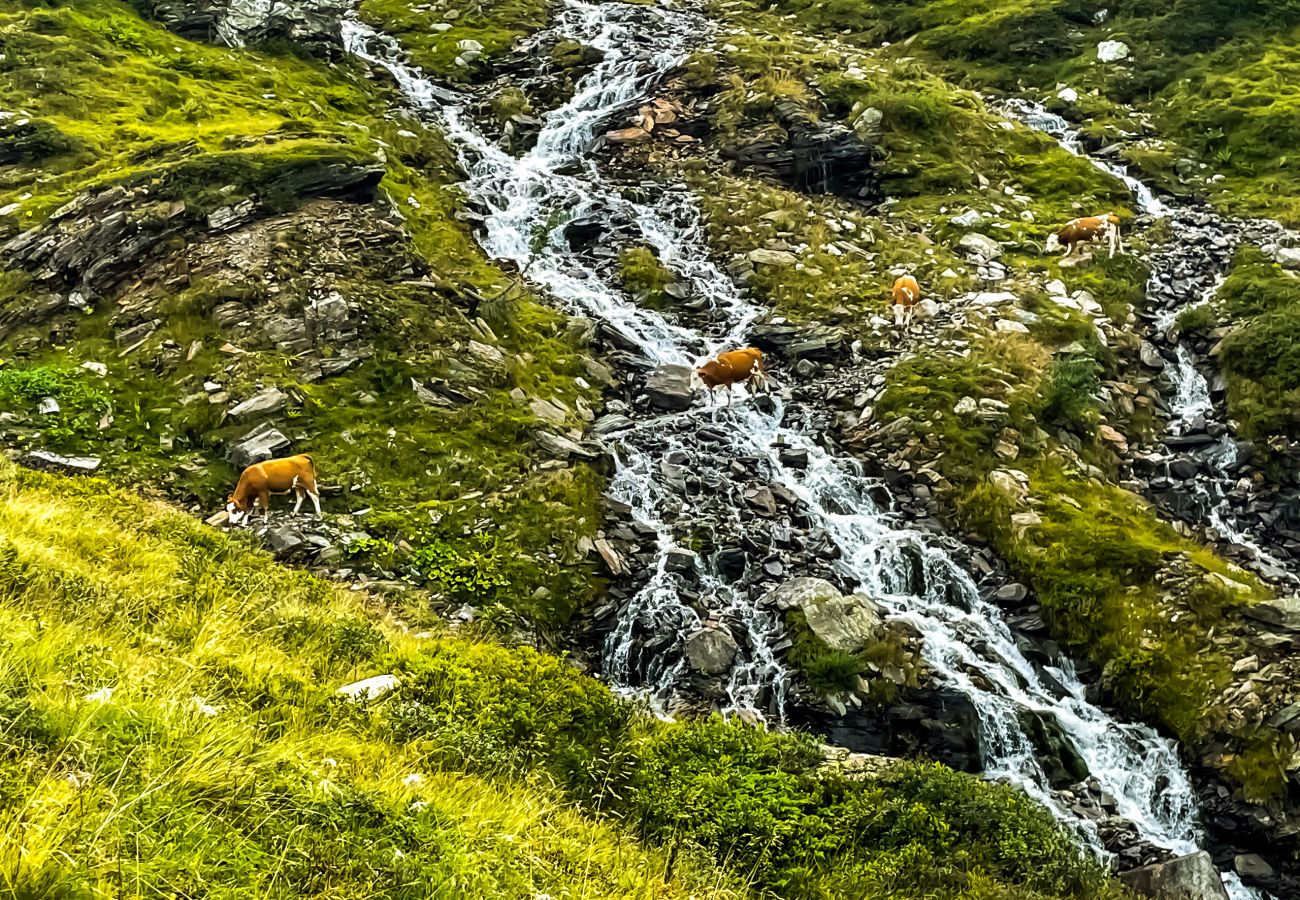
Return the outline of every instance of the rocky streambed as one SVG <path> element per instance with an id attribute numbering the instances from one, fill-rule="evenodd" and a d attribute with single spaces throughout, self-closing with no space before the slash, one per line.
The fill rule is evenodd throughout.
<path id="1" fill-rule="evenodd" d="M 771 722 L 809 722 L 848 746 L 895 752 L 922 750 L 1023 786 L 1092 843 L 1118 852 L 1117 866 L 1125 869 L 1194 850 L 1198 835 L 1195 795 L 1171 743 L 1142 726 L 1119 723 L 1090 701 L 1078 671 L 1039 631 L 1026 589 L 1006 580 L 995 557 L 949 538 L 931 518 L 933 499 L 913 483 L 905 501 L 839 447 L 828 431 L 834 417 L 816 376 L 844 372 L 853 351 L 832 333 L 760 325 L 763 316 L 710 257 L 690 195 L 678 186 L 644 185 L 629 193 L 586 154 L 595 137 L 648 95 L 653 83 L 682 57 L 686 38 L 646 49 L 631 37 L 646 28 L 669 35 L 704 34 L 707 24 L 665 10 L 569 3 L 553 31 L 598 51 L 568 102 L 544 116 L 529 149 L 507 152 L 482 132 L 466 108 L 434 102 L 425 80 L 381 39 L 354 27 L 349 46 L 389 71 L 416 104 L 448 131 L 463 157 L 468 195 L 482 211 L 481 242 L 491 255 L 513 262 L 569 309 L 595 320 L 625 386 L 593 427 L 613 463 L 608 526 L 596 546 L 615 578 L 608 603 L 591 618 L 597 666 L 616 687 L 649 698 L 664 711 L 711 708 Z M 753 342 L 789 365 L 776 374 L 789 388 L 719 409 L 691 405 L 688 366 L 718 349 Z M 651 246 L 685 293 L 683 314 L 641 307 L 609 279 L 609 261 L 632 237 Z M 833 690 L 807 691 L 809 646 L 821 677 L 834 681 L 836 654 L 874 653 L 867 676 Z M 1006 297 L 979 294 L 979 317 L 1015 323 L 995 310 Z M 998 602 L 1020 607 L 1018 623 L 998 610 Z M 882 370 L 856 364 L 850 370 L 875 380 Z M 806 671 L 796 678 L 791 662 L 802 655 Z"/>

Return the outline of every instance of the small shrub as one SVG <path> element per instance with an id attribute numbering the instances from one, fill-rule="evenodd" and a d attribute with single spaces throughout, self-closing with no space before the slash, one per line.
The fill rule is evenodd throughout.
<path id="1" fill-rule="evenodd" d="M 1043 417 L 1075 430 L 1082 430 L 1093 424 L 1097 416 L 1097 401 L 1095 395 L 1100 388 L 1099 367 L 1095 360 L 1086 356 L 1072 356 L 1053 363 L 1043 383 L 1041 398 Z"/>
<path id="2" fill-rule="evenodd" d="M 439 540 L 416 546 L 408 558 L 408 564 L 425 580 L 458 599 L 481 602 L 492 597 L 498 589 L 508 585 L 508 581 L 500 572 L 499 545 L 494 535 L 481 534 L 468 541 L 455 545 Z"/>

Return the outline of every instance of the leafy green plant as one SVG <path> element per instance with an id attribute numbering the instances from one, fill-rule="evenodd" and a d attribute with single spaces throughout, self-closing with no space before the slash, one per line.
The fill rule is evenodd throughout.
<path id="1" fill-rule="evenodd" d="M 436 540 L 415 547 L 407 560 L 408 564 L 426 580 L 457 599 L 482 602 L 493 597 L 498 589 L 507 585 L 509 581 L 501 574 L 499 556 L 500 548 L 497 538 L 490 534 L 480 534 L 470 540 L 454 545 L 441 540 Z"/>

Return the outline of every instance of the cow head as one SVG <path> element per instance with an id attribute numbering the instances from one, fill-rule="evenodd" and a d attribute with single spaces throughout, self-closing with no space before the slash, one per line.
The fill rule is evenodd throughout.
<path id="1" fill-rule="evenodd" d="M 1045 247 L 1045 253 L 1051 253 L 1061 250 L 1062 244 L 1058 234 L 1054 233 L 1048 237 Z"/>
<path id="2" fill-rule="evenodd" d="M 689 382 L 689 387 L 692 392 L 708 389 L 701 376 L 699 369 L 692 369 Z"/>
<path id="3" fill-rule="evenodd" d="M 235 525 L 239 525 L 248 514 L 248 510 L 241 506 L 233 494 L 229 499 L 226 505 L 226 510 L 228 514 L 230 524 Z"/>

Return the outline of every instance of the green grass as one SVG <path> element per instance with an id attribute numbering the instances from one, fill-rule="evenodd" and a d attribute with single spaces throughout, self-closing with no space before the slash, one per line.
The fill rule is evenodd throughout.
<path id="1" fill-rule="evenodd" d="M 92 896 L 125 885 L 142 894 L 245 896 L 695 898 L 1099 898 L 1120 896 L 1042 810 L 1015 791 L 932 765 L 901 763 L 882 776 L 854 781 L 819 768 L 814 742 L 719 721 L 669 724 L 643 716 L 557 657 L 436 634 L 416 637 L 418 606 L 386 610 L 367 597 L 277 566 L 245 542 L 95 480 L 71 480 L 19 470 L 0 464 L 0 711 L 0 876 L 6 889 L 30 897 Z M 333 697 L 337 686 L 380 673 L 396 673 L 401 687 L 381 699 L 356 705 Z"/>
<path id="2" fill-rule="evenodd" d="M 869 48 L 885 40 L 904 44 L 906 54 L 978 86 L 1011 93 L 1027 89 L 1053 97 L 1059 84 L 1068 84 L 1082 96 L 1074 107 L 1052 103 L 1085 123 L 1087 132 L 1102 139 L 1142 130 L 1128 114 L 1130 106 L 1151 117 L 1156 137 L 1132 148 L 1128 156 L 1171 189 L 1204 191 L 1224 209 L 1254 215 L 1267 214 L 1292 223 L 1300 221 L 1300 162 L 1295 153 L 1300 107 L 1296 71 L 1300 64 L 1300 14 L 1293 4 L 1246 3 L 1227 5 L 1195 0 L 1160 5 L 1138 0 L 1107 4 L 1109 15 L 1102 24 L 1092 21 L 1097 8 L 1069 0 L 951 0 L 941 3 L 902 0 L 868 3 L 857 0 L 785 0 L 776 6 L 806 29 L 840 32 L 840 39 Z M 1227 177 L 1217 185 L 1198 177 L 1190 186 L 1178 183 L 1173 163 L 1187 155 Z M 1095 51 L 1098 41 L 1121 39 L 1133 50 L 1129 61 L 1116 65 L 1098 64 Z"/>
<path id="3" fill-rule="evenodd" d="M 201 203 L 212 199 L 184 188 L 217 189 L 249 172 L 248 181 L 267 180 L 267 170 L 315 157 L 367 157 L 374 146 L 362 130 L 346 125 L 348 119 L 367 116 L 372 93 L 342 68 L 331 69 L 295 58 L 229 51 L 187 42 L 139 18 L 130 7 L 112 0 L 96 0 L 90 3 L 48 7 L 28 1 L 9 5 L 0 18 L 0 106 L 25 113 L 47 136 L 34 166 L 10 167 L 0 174 L 0 203 L 19 202 L 22 208 L 0 226 L 24 228 L 42 219 L 84 188 L 127 180 L 170 179 L 176 188 L 162 196 L 183 196 Z M 202 167 L 186 181 L 191 166 Z"/>
<path id="4" fill-rule="evenodd" d="M 473 81 L 481 75 L 491 57 L 509 50 L 516 40 L 544 27 L 547 22 L 548 6 L 539 0 L 495 0 L 467 5 L 439 0 L 435 2 L 414 4 L 406 0 L 363 0 L 358 9 L 363 20 L 398 39 L 416 64 L 427 72 L 451 81 Z M 466 66 L 456 65 L 456 59 L 464 52 L 458 48 L 459 41 L 477 41 L 482 47 L 483 56 Z M 452 26 L 448 28 L 434 28 L 442 25 Z"/>
<path id="5" fill-rule="evenodd" d="M 676 276 L 661 263 L 649 246 L 630 246 L 620 252 L 618 275 L 622 287 L 636 298 L 640 304 L 657 309 L 663 309 L 669 306 L 671 299 L 665 289 L 676 281 Z"/>
<path id="6" fill-rule="evenodd" d="M 1300 434 L 1300 415 L 1296 409 L 1300 398 L 1300 356 L 1293 339 L 1300 322 L 1300 278 L 1282 269 L 1253 247 L 1241 249 L 1209 310 L 1221 323 L 1234 329 L 1223 341 L 1219 361 L 1228 382 L 1228 411 L 1243 436 L 1265 443 L 1273 436 L 1293 438 Z"/>
<path id="7" fill-rule="evenodd" d="M 580 331 L 488 261 L 457 214 L 463 207 L 454 155 L 441 136 L 403 115 L 385 115 L 397 98 L 348 62 L 330 65 L 289 56 L 218 49 L 181 40 L 111 0 L 71 6 L 17 5 L 0 18 L 0 104 L 44 124 L 21 164 L 0 173 L 0 204 L 33 194 L 2 228 L 32 227 L 76 193 L 110 184 L 148 185 L 153 202 L 141 211 L 146 217 L 181 200 L 188 225 L 122 295 L 94 299 L 94 313 L 58 316 L 59 344 L 49 343 L 47 322 L 19 329 L 0 344 L 4 382 L 21 417 L 7 437 L 25 446 L 103 456 L 105 472 L 122 482 L 146 484 L 206 512 L 220 507 L 238 474 L 221 459 L 227 442 L 251 426 L 220 419 L 225 406 L 208 404 L 202 385 L 215 379 L 235 402 L 272 383 L 294 397 L 277 424 L 317 460 L 326 483 L 343 487 L 342 497 L 326 500 L 329 512 L 372 510 L 355 524 L 392 545 L 410 544 L 414 558 L 360 554 L 354 561 L 381 563 L 453 602 L 495 608 L 550 633 L 599 587 L 582 547 L 597 525 L 600 477 L 586 465 L 544 468 L 533 437 L 541 422 L 512 393 L 564 403 L 573 413 L 554 430 L 580 426 L 579 407 L 596 403 L 599 387 L 582 383 L 590 351 Z M 240 301 L 258 324 L 269 307 L 297 316 L 328 288 L 350 301 L 372 358 L 327 381 L 309 381 L 295 358 L 256 334 L 238 338 L 247 352 L 234 358 L 218 349 L 232 338 L 211 316 L 218 304 Z M 295 189 L 307 175 L 327 165 L 377 166 L 386 170 L 380 189 L 401 213 L 401 233 L 352 215 L 346 223 L 374 237 L 363 247 L 337 245 L 310 227 L 317 218 L 342 214 Z M 297 218 L 278 230 L 245 229 L 244 251 L 203 232 L 204 213 L 245 196 L 256 197 L 263 210 Z M 125 322 L 119 307 L 147 310 L 160 326 L 143 347 L 124 355 L 112 336 Z M 25 275 L 7 273 L 0 281 L 0 310 L 29 308 L 45 290 Z M 446 409 L 425 407 L 411 388 L 411 379 L 446 383 L 470 399 Z M 42 378 L 56 378 L 61 411 L 55 418 L 36 415 Z M 494 348 L 501 362 L 483 366 L 466 358 L 470 340 Z M 78 367 L 86 361 L 105 363 L 110 373 L 102 379 Z M 252 263 L 211 263 L 248 251 Z M 495 536 L 488 548 L 472 538 L 483 530 Z M 340 348 L 322 345 L 314 351 L 325 359 Z"/>
<path id="8" fill-rule="evenodd" d="M 1220 624 L 1243 606 L 1270 596 L 1254 577 L 1175 533 L 1144 500 L 1104 480 L 1114 458 L 1094 432 L 1103 410 L 1097 399 L 1098 374 L 1110 366 L 1088 354 L 1053 358 L 1029 336 L 977 338 L 965 357 L 929 353 L 901 361 L 891 369 L 874 415 L 883 425 L 906 415 L 950 486 L 946 498 L 962 527 L 983 535 L 1009 564 L 1016 578 L 1033 587 L 1053 635 L 1066 649 L 1102 667 L 1102 684 L 1112 701 L 1127 714 L 1159 723 L 1193 748 L 1220 739 L 1252 759 L 1261 759 L 1278 736 L 1234 725 L 1216 700 L 1232 679 L 1231 665 L 1245 649 L 1220 635 Z M 997 400 L 1006 408 L 990 415 L 959 415 L 953 409 L 963 397 Z M 1249 774 L 1252 785 L 1277 784 L 1281 763 Z M 1000 460 L 992 451 L 1011 434 L 1019 456 L 1012 461 Z M 1016 470 L 1025 477 L 1022 487 L 1000 470 Z M 1130 434 L 1137 423 L 1117 422 L 1111 408 L 1109 418 Z"/>

